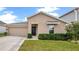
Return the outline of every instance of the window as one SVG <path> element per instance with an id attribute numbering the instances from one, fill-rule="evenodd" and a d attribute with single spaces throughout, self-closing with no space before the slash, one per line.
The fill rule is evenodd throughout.
<path id="1" fill-rule="evenodd" d="M 49 33 L 54 33 L 54 25 L 50 24 L 49 23 L 48 28 Z"/>

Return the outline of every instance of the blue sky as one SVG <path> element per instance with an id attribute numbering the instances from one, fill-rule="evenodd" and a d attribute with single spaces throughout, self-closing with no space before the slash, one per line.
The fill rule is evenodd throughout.
<path id="1" fill-rule="evenodd" d="M 9 23 L 22 22 L 28 20 L 24 18 L 26 17 L 26 18 L 38 12 L 42 11 L 47 13 L 53 16 L 58 17 L 68 12 L 74 8 L 68 7 L 39 7 L 41 8 L 37 7 L 6 7 L 2 8 L 1 6 L 0 11 L 0 20 L 4 22 Z"/>

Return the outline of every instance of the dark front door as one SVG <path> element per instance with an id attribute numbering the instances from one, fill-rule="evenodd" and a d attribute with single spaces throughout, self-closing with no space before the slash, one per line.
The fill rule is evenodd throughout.
<path id="1" fill-rule="evenodd" d="M 32 30 L 32 35 L 35 36 L 37 32 L 37 28 L 36 24 L 34 24 L 33 23 L 32 28 L 31 32 Z"/>
<path id="2" fill-rule="evenodd" d="M 36 27 L 32 27 L 32 35 L 34 35 L 35 37 L 36 33 Z"/>

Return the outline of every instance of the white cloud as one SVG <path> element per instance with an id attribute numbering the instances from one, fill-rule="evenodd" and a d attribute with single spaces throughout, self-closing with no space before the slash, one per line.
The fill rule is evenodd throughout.
<path id="1" fill-rule="evenodd" d="M 27 21 L 27 17 L 21 19 L 20 18 L 16 18 L 15 23 L 20 22 L 26 22 Z"/>
<path id="2" fill-rule="evenodd" d="M 17 16 L 13 14 L 15 12 L 7 10 L 7 8 L 0 7 L 0 11 L 2 14 L 0 16 L 0 21 L 2 21 L 6 23 L 14 23 L 24 21 L 28 20 L 26 19 L 19 19 L 18 16 Z"/>
<path id="3" fill-rule="evenodd" d="M 2 14 L 0 16 L 0 21 L 2 21 L 6 23 L 13 23 L 17 21 L 18 17 L 12 13 L 15 13 L 12 11 L 8 11 L 7 8 L 1 7 L 0 6 L 0 11 Z M 6 12 L 6 10 L 7 10 L 7 11 Z"/>
<path id="4" fill-rule="evenodd" d="M 3 11 L 7 8 L 2 7 L 0 7 L 0 11 Z"/>
<path id="5" fill-rule="evenodd" d="M 39 12 L 44 12 L 54 16 L 57 16 L 58 18 L 59 14 L 54 11 L 59 10 L 60 10 L 60 8 L 54 7 L 42 7 L 44 8 L 40 8 L 36 11 Z"/>
<path id="6" fill-rule="evenodd" d="M 55 7 L 42 7 L 44 8 L 40 8 L 39 7 L 38 12 L 42 11 L 45 12 L 54 12 L 55 10 L 59 10 L 59 8 Z"/>
<path id="7" fill-rule="evenodd" d="M 4 11 L 3 14 L 9 14 L 7 13 L 12 14 L 15 12 L 11 11 Z"/>
<path id="8" fill-rule="evenodd" d="M 24 17 L 26 18 L 22 21 L 27 21 L 27 17 Z"/>
<path id="9" fill-rule="evenodd" d="M 53 16 L 59 17 L 59 14 L 57 13 L 47 13 Z"/>
<path id="10" fill-rule="evenodd" d="M 11 13 L 5 13 L 7 14 L 0 15 L 0 21 L 2 21 L 6 23 L 14 23 L 16 21 L 17 17 L 18 16 L 16 16 Z"/>

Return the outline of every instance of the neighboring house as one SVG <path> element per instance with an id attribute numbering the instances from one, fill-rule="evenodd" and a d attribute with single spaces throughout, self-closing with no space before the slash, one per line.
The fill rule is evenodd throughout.
<path id="1" fill-rule="evenodd" d="M 66 31 L 65 30 L 65 26 L 67 23 L 63 21 L 58 18 L 55 17 L 42 12 L 40 12 L 32 16 L 28 17 L 28 21 L 27 22 L 19 23 L 9 24 L 8 27 L 8 34 L 10 35 L 21 36 L 25 36 L 29 33 L 30 33 L 34 36 L 36 36 L 43 33 L 47 33 L 51 32 L 56 33 L 65 33 Z"/>
<path id="2" fill-rule="evenodd" d="M 7 32 L 7 30 L 6 23 L 2 22 L 1 20 L 0 23 L 0 33 Z"/>
<path id="3" fill-rule="evenodd" d="M 79 8 L 76 8 L 72 10 L 61 16 L 59 18 L 67 22 L 68 23 L 75 22 L 73 21 L 78 21 L 79 19 Z"/>

